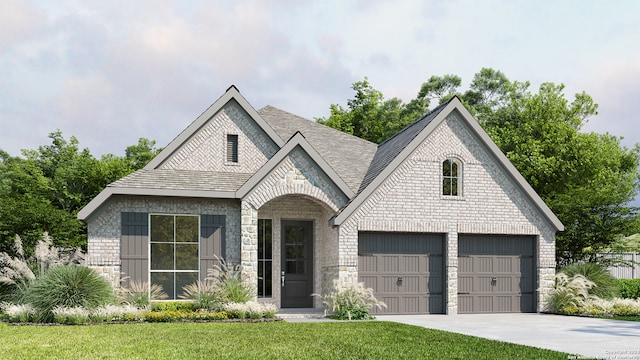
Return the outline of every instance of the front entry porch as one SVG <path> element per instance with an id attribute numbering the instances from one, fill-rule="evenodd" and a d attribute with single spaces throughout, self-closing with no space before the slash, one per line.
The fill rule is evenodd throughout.
<path id="1" fill-rule="evenodd" d="M 250 205 L 243 203 L 243 218 L 242 265 L 246 276 L 251 280 L 251 270 L 255 271 L 253 280 L 256 285 L 257 296 L 260 301 L 273 301 L 280 309 L 322 309 L 321 299 L 312 296 L 313 293 L 321 294 L 324 288 L 331 286 L 333 279 L 337 276 L 338 252 L 337 231 L 328 225 L 329 220 L 333 213 L 331 209 L 322 203 L 310 197 L 301 195 L 285 195 L 269 201 L 258 209 L 253 209 Z M 255 226 L 246 226 L 247 214 L 251 214 Z"/>

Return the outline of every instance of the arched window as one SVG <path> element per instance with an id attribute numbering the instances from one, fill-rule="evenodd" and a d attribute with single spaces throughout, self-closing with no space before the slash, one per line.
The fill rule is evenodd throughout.
<path id="1" fill-rule="evenodd" d="M 442 164 L 442 175 L 443 173 L 442 182 L 442 195 L 447 196 L 461 196 L 461 178 L 462 168 L 461 164 L 458 160 L 452 159 L 446 159 Z"/>

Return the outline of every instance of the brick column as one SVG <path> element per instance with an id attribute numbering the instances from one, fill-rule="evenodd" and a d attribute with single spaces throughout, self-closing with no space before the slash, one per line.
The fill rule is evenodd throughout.
<path id="1" fill-rule="evenodd" d="M 446 295 L 446 304 L 447 302 L 446 313 L 449 315 L 456 315 L 458 310 L 458 239 L 457 224 L 450 224 L 448 233 L 446 235 L 446 272 L 447 276 L 446 283 L 447 290 Z"/>
<path id="2" fill-rule="evenodd" d="M 256 286 L 258 277 L 257 268 L 258 270 L 257 253 L 258 244 L 257 233 L 258 211 L 249 203 L 243 200 L 241 206 L 242 207 L 241 214 L 241 266 L 244 279 L 254 287 L 254 296 L 257 296 L 257 286 Z"/>

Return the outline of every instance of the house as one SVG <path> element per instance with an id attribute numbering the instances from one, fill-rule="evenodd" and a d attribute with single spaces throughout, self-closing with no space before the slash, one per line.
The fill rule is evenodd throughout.
<path id="1" fill-rule="evenodd" d="M 330 290 L 334 279 L 365 282 L 388 307 L 381 312 L 391 314 L 513 312 L 540 312 L 555 280 L 555 234 L 564 227 L 455 96 L 383 143 L 377 145 L 269 106 L 256 111 L 233 85 L 145 167 L 109 185 L 77 215 L 88 224 L 88 263 L 106 274 L 161 285 L 171 298 L 178 298 L 184 286 L 204 277 L 219 256 L 234 264 L 241 264 L 244 278 L 256 285 L 256 297 L 274 302 L 281 308 L 321 308 L 321 301 L 310 294 Z"/>

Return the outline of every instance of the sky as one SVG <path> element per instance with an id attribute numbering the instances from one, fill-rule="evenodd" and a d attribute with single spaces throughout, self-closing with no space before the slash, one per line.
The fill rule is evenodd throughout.
<path id="1" fill-rule="evenodd" d="M 623 136 L 622 144 L 632 148 L 640 139 L 640 1 L 457 0 L 451 1 L 318 0 L 172 1 L 165 0 L 57 1 L 0 0 L 0 148 L 15 156 L 22 150 L 50 144 L 48 134 L 59 129 L 66 138 L 73 136 L 96 157 L 109 153 L 124 156 L 124 149 L 142 137 L 157 141 L 158 147 L 164 147 L 233 84 L 256 109 L 270 105 L 310 119 L 328 116 L 330 104 L 344 104 L 353 94 L 350 85 L 365 78 L 388 98 L 397 97 L 407 102 L 416 96 L 421 84 L 433 75 L 455 74 L 462 77 L 464 91 L 475 73 L 486 66 L 502 71 L 510 80 L 531 81 L 533 91 L 543 82 L 565 83 L 566 97 L 571 100 L 575 93 L 585 91 L 599 104 L 599 114 L 591 118 L 583 130 Z"/>

